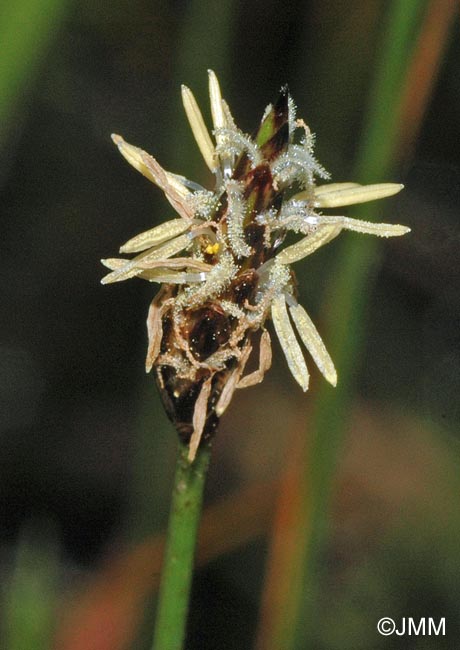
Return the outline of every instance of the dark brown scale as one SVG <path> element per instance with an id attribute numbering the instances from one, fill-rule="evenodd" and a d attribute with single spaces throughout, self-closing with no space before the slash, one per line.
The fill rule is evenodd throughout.
<path id="1" fill-rule="evenodd" d="M 229 292 L 229 299 L 236 303 L 238 306 L 242 307 L 246 301 L 250 304 L 253 304 L 258 282 L 258 275 L 253 268 L 242 273 L 232 281 Z"/>
<path id="2" fill-rule="evenodd" d="M 179 378 L 174 367 L 164 365 L 155 367 L 156 378 L 162 402 L 168 416 L 176 428 L 181 439 L 187 445 L 193 432 L 193 418 L 196 401 L 198 397 L 203 383 L 210 375 L 210 371 L 203 369 L 203 377 L 193 380 Z M 215 374 L 212 380 L 211 394 L 208 404 L 206 420 L 203 432 L 203 440 L 207 440 L 215 434 L 219 421 L 215 411 L 216 404 L 230 373 L 236 365 L 236 360 L 233 359 L 227 363 L 227 368 Z"/>
<path id="3" fill-rule="evenodd" d="M 244 198 L 248 205 L 249 211 L 245 218 L 245 222 L 248 223 L 259 213 L 265 210 L 271 206 L 275 195 L 275 191 L 273 187 L 273 179 L 269 165 L 264 162 L 259 165 L 248 173 L 245 182 L 246 187 L 243 194 Z"/>
<path id="4" fill-rule="evenodd" d="M 268 252 L 265 248 L 265 227 L 255 222 L 255 217 L 259 214 L 269 209 L 273 204 L 278 195 L 273 188 L 273 178 L 269 167 L 267 163 L 263 163 L 249 172 L 246 181 L 247 185 L 244 191 L 244 198 L 248 207 L 248 211 L 245 217 L 244 226 L 245 240 L 252 249 L 253 253 L 244 263 L 243 268 L 248 269 L 253 268 L 257 268 L 266 261 Z"/>
<path id="5" fill-rule="evenodd" d="M 249 170 L 251 169 L 252 163 L 248 156 L 244 151 L 239 158 L 235 166 L 232 178 L 238 180 L 240 180 L 245 177 Z"/>
<path id="6" fill-rule="evenodd" d="M 186 443 L 188 443 L 193 432 L 193 416 L 196 402 L 203 383 L 206 377 L 202 379 L 190 380 L 177 377 L 177 371 L 172 366 L 161 366 L 156 368 L 157 380 L 160 390 L 160 394 L 166 413 L 175 426 L 182 440 Z M 211 436 L 218 424 L 218 419 L 215 413 L 209 413 L 204 432 Z"/>
<path id="7" fill-rule="evenodd" d="M 255 253 L 249 258 L 249 262 L 244 265 L 246 268 L 255 267 L 257 268 L 265 262 L 267 258 L 265 248 L 265 227 L 256 223 L 250 223 L 245 229 L 245 239 Z"/>
<path id="8" fill-rule="evenodd" d="M 203 361 L 228 342 L 230 331 L 229 319 L 223 310 L 219 305 L 210 305 L 187 313 L 186 317 L 187 323 L 187 332 L 184 333 L 188 341 L 191 352 L 198 361 Z"/>
<path id="9" fill-rule="evenodd" d="M 214 216 L 213 215 L 213 220 L 217 222 L 220 222 L 221 220 L 225 215 L 227 211 L 228 205 L 228 201 L 226 192 L 224 192 L 221 196 L 219 200 L 219 205 Z"/>
<path id="10" fill-rule="evenodd" d="M 275 123 L 274 125 L 275 129 L 280 128 L 288 118 L 288 109 L 289 91 L 287 83 L 281 89 L 277 99 L 273 107 L 273 111 L 275 118 Z"/>
<path id="11" fill-rule="evenodd" d="M 160 354 L 165 354 L 170 352 L 172 348 L 173 344 L 173 326 L 171 318 L 165 316 L 162 321 L 163 334 L 162 337 L 160 349 Z"/>
<path id="12" fill-rule="evenodd" d="M 212 372 L 209 368 L 198 368 L 194 379 L 179 377 L 176 368 L 170 365 L 156 363 L 155 368 L 156 381 L 166 413 L 177 429 L 182 441 L 188 443 L 193 432 L 193 418 L 196 402 L 204 381 L 211 376 Z M 186 324 L 181 333 L 186 340 L 192 353 L 198 361 L 202 361 L 222 347 L 228 342 L 231 330 L 229 318 L 218 303 L 210 303 L 200 308 L 188 311 L 185 315 Z M 203 435 L 204 439 L 211 437 L 215 432 L 219 420 L 215 412 L 215 406 L 230 373 L 236 365 L 236 359 L 231 359 L 226 364 L 226 368 L 214 374 Z M 164 315 L 162 323 L 163 331 L 161 354 L 173 353 L 185 356 L 184 351 L 178 346 L 172 322 L 172 314 L 170 310 Z"/>
<path id="13" fill-rule="evenodd" d="M 168 416 L 175 425 L 180 436 L 190 436 L 193 430 L 192 422 L 195 405 L 197 399 L 202 385 L 202 381 L 193 381 L 177 377 L 177 370 L 171 366 L 163 365 L 155 368 L 157 381 L 163 405 Z"/>

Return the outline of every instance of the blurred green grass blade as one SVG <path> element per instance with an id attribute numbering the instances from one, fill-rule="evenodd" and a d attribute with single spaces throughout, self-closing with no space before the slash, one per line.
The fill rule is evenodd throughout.
<path id="1" fill-rule="evenodd" d="M 385 176 L 389 172 L 397 147 L 396 138 L 401 115 L 400 111 L 405 85 L 405 81 L 424 11 L 428 3 L 428 0 L 407 0 L 400 2 L 393 0 L 389 6 L 387 21 L 387 28 L 382 47 L 382 55 L 377 59 L 374 82 L 371 90 L 362 141 L 355 165 L 355 175 L 361 183 L 369 183 L 377 176 Z"/>
<path id="2" fill-rule="evenodd" d="M 14 0 L 2 3 L 0 13 L 0 147 L 4 143 L 9 126 L 24 95 L 24 89 L 42 62 L 53 35 L 60 24 L 64 11 L 69 4 L 66 0 Z"/>
<path id="3" fill-rule="evenodd" d="M 5 594 L 6 605 L 5 638 L 1 646 L 7 650 L 49 650 L 52 646 L 52 639 L 56 617 L 56 583 L 58 572 L 58 562 L 56 545 L 48 539 L 43 539 L 43 536 L 27 535 L 19 544 L 16 557 L 15 569 L 10 583 Z"/>
<path id="4" fill-rule="evenodd" d="M 296 573 L 284 612 L 280 615 L 272 647 L 282 647 L 286 650 L 309 648 L 315 636 L 315 622 L 317 618 L 317 600 L 321 575 L 319 561 L 327 534 L 329 502 L 338 454 L 348 420 L 353 392 L 355 371 L 359 362 L 360 350 L 364 335 L 364 319 L 373 270 L 378 262 L 381 243 L 375 238 L 345 234 L 337 255 L 337 266 L 332 285 L 327 293 L 327 309 L 324 320 L 328 331 L 325 337 L 339 373 L 338 387 L 334 390 L 323 383 L 318 390 L 313 416 L 309 424 L 312 441 L 305 460 L 301 483 L 299 538 L 295 554 L 292 560 Z M 361 183 L 386 181 L 397 146 L 397 131 L 399 120 L 399 109 L 407 70 L 426 2 L 422 0 L 394 0 L 388 7 L 376 68 L 364 132 L 353 179 Z M 353 209 L 353 216 L 374 219 L 380 206 L 375 204 Z"/>

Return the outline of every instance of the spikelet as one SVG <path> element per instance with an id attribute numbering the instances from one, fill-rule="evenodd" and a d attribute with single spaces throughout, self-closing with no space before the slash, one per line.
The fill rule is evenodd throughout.
<path id="1" fill-rule="evenodd" d="M 116 135 L 112 137 L 126 161 L 161 189 L 179 216 L 129 239 L 120 249 L 121 254 L 135 255 L 131 259 L 109 258 L 101 261 L 111 271 L 101 281 L 106 284 L 136 277 L 162 285 L 150 306 L 147 321 L 148 346 L 145 364 L 146 372 L 153 371 L 167 414 L 174 423 L 182 440 L 189 445 L 188 461 L 193 462 L 200 444 L 215 433 L 220 417 L 228 407 L 235 391 L 259 383 L 271 365 L 270 319 L 278 337 L 291 374 L 305 392 L 309 387 L 309 373 L 300 342 L 306 348 L 326 380 L 335 386 L 338 378 L 332 359 L 308 313 L 296 301 L 296 281 L 290 265 L 305 258 L 335 238 L 343 230 L 383 237 L 401 236 L 409 231 L 405 226 L 373 223 L 341 215 L 325 215 L 318 211 L 392 196 L 402 189 L 400 184 L 388 183 L 363 186 L 352 182 L 316 185 L 316 179 L 329 177 L 314 156 L 314 138 L 307 125 L 296 117 L 296 107 L 285 86 L 276 101 L 265 109 L 259 127 L 251 138 L 237 127 L 214 72 L 209 71 L 209 93 L 213 128 L 208 130 L 192 90 L 182 85 L 182 102 L 194 137 L 208 169 L 215 175 L 214 187 L 208 190 L 180 175 L 164 170 L 153 157 Z M 256 369 L 245 375 L 248 361 L 258 354 Z M 287 235 L 298 238 L 284 243 Z"/>

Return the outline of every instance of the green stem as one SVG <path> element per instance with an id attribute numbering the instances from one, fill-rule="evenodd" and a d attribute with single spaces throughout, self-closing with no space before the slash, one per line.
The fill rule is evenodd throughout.
<path id="1" fill-rule="evenodd" d="M 168 529 L 164 562 L 160 587 L 154 638 L 152 650 L 181 650 L 184 642 L 193 570 L 194 556 L 198 527 L 201 511 L 204 487 L 210 456 L 210 444 L 201 446 L 193 463 L 188 462 L 188 447 L 180 443 L 173 489 L 171 510 Z"/>

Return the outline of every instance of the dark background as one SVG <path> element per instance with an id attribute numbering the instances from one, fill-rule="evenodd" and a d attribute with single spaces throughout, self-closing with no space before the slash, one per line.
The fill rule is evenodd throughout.
<path id="1" fill-rule="evenodd" d="M 56 601 L 69 598 L 94 577 L 111 553 L 147 539 L 165 527 L 175 452 L 175 434 L 161 410 L 152 378 L 144 375 L 145 317 L 155 287 L 135 281 L 102 287 L 100 258 L 115 256 L 122 241 L 172 216 L 170 208 L 158 190 L 126 165 L 109 139 L 113 131 L 150 152 L 167 168 L 205 184 L 209 181 L 181 110 L 180 82 L 192 87 L 208 119 L 207 68 L 215 69 L 240 128 L 250 133 L 281 86 L 288 83 L 299 110 L 317 136 L 317 157 L 336 181 L 349 181 L 363 123 L 370 78 L 379 60 L 378 35 L 387 4 L 376 0 L 273 2 L 153 2 L 117 0 L 110 5 L 90 2 L 62 3 L 50 19 L 49 32 L 22 76 L 18 75 L 0 130 L 0 203 L 2 230 L 0 241 L 0 560 L 5 585 L 3 600 L 7 620 L 19 549 L 27 546 L 35 558 L 26 574 L 33 583 L 39 566 L 52 573 Z M 459 248 L 460 162 L 459 19 L 453 24 L 416 143 L 402 157 L 392 179 L 405 183 L 405 192 L 384 203 L 384 219 L 412 227 L 410 236 L 381 243 L 383 253 L 367 311 L 366 336 L 350 429 L 340 458 L 332 516 L 333 534 L 327 553 L 328 576 L 315 648 L 400 647 L 397 641 L 376 639 L 375 622 L 382 616 L 446 616 L 449 631 L 458 626 L 460 562 L 458 539 L 460 336 Z M 277 478 L 289 453 L 290 432 L 304 428 L 311 394 L 322 379 L 314 373 L 310 392 L 304 396 L 289 376 L 278 347 L 275 364 L 262 385 L 239 394 L 224 419 L 216 444 L 207 497 L 209 504 L 247 485 Z M 250 648 L 255 635 L 269 531 L 200 568 L 194 589 L 189 648 Z M 334 261 L 334 243 L 298 269 L 304 304 L 313 316 L 319 313 L 323 288 Z M 132 648 L 143 648 L 150 632 L 141 632 Z M 439 639 L 426 640 L 426 648 L 441 648 Z M 15 65 L 3 57 L 0 69 Z"/>

